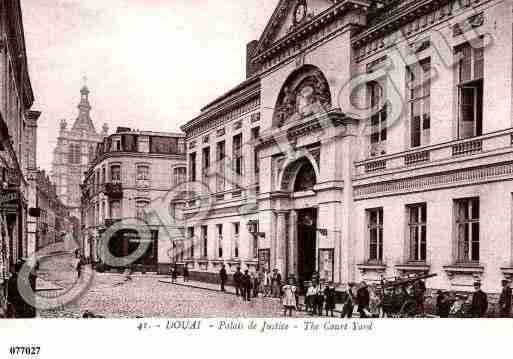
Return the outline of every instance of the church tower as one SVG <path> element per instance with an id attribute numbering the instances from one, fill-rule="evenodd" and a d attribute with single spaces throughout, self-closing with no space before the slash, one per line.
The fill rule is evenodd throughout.
<path id="1" fill-rule="evenodd" d="M 80 192 L 80 185 L 83 179 L 83 174 L 88 168 L 88 164 L 94 157 L 96 146 L 108 134 L 103 131 L 100 135 L 96 130 L 91 117 L 91 113 L 92 107 L 89 101 L 90 90 L 85 84 L 80 90 L 80 100 L 78 106 L 78 116 L 74 121 L 72 127 L 68 129 L 68 123 L 65 119 L 60 121 L 60 129 L 56 147 L 54 151 L 52 166 L 52 180 L 56 186 L 57 194 L 63 203 L 73 209 L 72 214 L 80 219 L 80 207 L 81 203 Z M 104 128 L 108 127 L 104 124 Z"/>

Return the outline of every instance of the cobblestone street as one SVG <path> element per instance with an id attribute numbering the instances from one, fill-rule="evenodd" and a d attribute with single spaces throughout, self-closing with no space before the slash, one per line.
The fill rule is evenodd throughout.
<path id="1" fill-rule="evenodd" d="M 122 274 L 100 273 L 93 273 L 93 279 L 90 288 L 74 302 L 57 309 L 39 311 L 37 316 L 45 318 L 80 318 L 85 311 L 111 318 L 162 317 L 180 318 L 209 317 L 278 317 L 282 314 L 280 301 L 276 299 L 262 298 L 256 298 L 248 304 L 232 294 L 227 294 L 209 289 L 199 289 L 166 283 L 167 277 L 148 274 L 142 275 L 137 274 L 130 277 Z M 56 287 L 69 288 L 76 280 L 76 274 L 71 265 L 73 257 L 69 253 L 47 257 L 41 261 L 37 279 L 42 282 L 50 283 Z M 43 290 L 38 294 L 47 297 L 54 297 L 62 293 L 65 289 Z M 180 285 L 183 280 L 179 279 Z"/>

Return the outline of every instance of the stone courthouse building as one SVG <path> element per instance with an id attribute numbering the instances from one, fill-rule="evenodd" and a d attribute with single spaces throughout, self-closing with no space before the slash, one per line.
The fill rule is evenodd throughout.
<path id="1" fill-rule="evenodd" d="M 343 286 L 350 281 L 370 280 L 406 274 L 428 272 L 437 273 L 437 277 L 427 280 L 428 287 L 470 291 L 473 280 L 480 279 L 486 292 L 498 291 L 501 278 L 513 276 L 513 124 L 512 102 L 513 92 L 513 5 L 511 1 L 447 0 L 415 0 L 377 1 L 355 0 L 281 0 L 259 40 L 247 45 L 247 79 L 202 109 L 201 113 L 181 128 L 186 132 L 188 179 L 208 185 L 209 191 L 188 197 L 184 213 L 189 241 L 183 260 L 188 262 L 192 277 L 212 279 L 224 262 L 232 272 L 236 266 L 253 270 L 260 266 L 279 269 L 283 275 L 293 274 L 306 281 L 317 270 L 322 278 Z"/>

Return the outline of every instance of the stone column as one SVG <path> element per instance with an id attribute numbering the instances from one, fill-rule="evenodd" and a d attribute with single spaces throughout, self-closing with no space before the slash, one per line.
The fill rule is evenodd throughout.
<path id="1" fill-rule="evenodd" d="M 286 241 L 287 233 L 286 220 L 286 216 L 288 212 L 284 211 L 277 212 L 276 239 L 276 267 L 284 277 L 285 274 L 286 266 Z"/>
<path id="2" fill-rule="evenodd" d="M 297 258 L 298 254 L 297 249 L 297 229 L 298 215 L 296 210 L 291 210 L 289 217 L 289 232 L 288 255 L 288 273 L 293 274 L 297 276 Z"/>

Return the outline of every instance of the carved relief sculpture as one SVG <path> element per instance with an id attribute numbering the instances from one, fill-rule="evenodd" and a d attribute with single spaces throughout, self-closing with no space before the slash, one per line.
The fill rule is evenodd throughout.
<path id="1" fill-rule="evenodd" d="M 331 108 L 331 95 L 327 81 L 321 72 L 316 68 L 312 66 L 306 65 L 293 74 L 286 82 L 278 98 L 274 121 L 275 125 L 280 126 L 290 123 L 308 116 L 330 110 Z"/>

